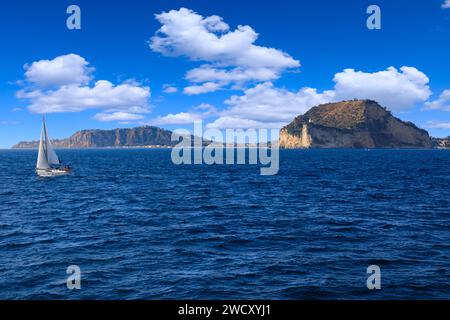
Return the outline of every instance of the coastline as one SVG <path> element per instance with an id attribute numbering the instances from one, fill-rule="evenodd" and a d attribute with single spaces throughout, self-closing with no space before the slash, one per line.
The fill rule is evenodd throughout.
<path id="1" fill-rule="evenodd" d="M 419 147 L 386 147 L 364 148 L 358 148 L 336 147 L 320 147 L 298 148 L 284 148 L 280 147 L 279 150 L 346 150 L 409 150 L 450 150 L 450 148 L 438 146 L 438 147 L 421 148 Z M 124 146 L 102 147 L 60 147 L 54 149 L 61 150 L 97 150 L 95 149 L 103 150 L 138 149 L 173 149 L 175 146 Z M 224 149 L 231 148 L 249 148 L 247 149 L 260 148 L 256 145 L 248 145 L 244 146 L 240 145 L 236 146 L 231 146 L 223 146 Z M 38 150 L 38 148 L 16 148 L 12 147 L 10 148 L 0 148 L 0 151 L 13 150 Z M 265 146 L 262 148 L 272 148 L 269 146 Z M 205 146 L 201 147 L 204 148 Z"/>

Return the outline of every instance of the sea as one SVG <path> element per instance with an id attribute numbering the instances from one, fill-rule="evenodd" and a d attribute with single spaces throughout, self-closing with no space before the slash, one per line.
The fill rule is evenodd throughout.
<path id="1" fill-rule="evenodd" d="M 277 175 L 262 176 L 258 165 L 176 165 L 171 162 L 171 149 L 83 149 L 79 150 L 57 150 L 62 159 L 74 168 L 72 175 L 55 178 L 39 178 L 34 172 L 37 150 L 0 150 L 0 299 L 309 299 L 450 299 L 450 150 L 349 150 L 345 149 L 307 150 L 280 150 L 280 170 Z M 374 274 L 370 266 L 377 267 L 378 287 L 368 286 Z M 73 287 L 73 265 L 79 272 L 79 287 Z"/>

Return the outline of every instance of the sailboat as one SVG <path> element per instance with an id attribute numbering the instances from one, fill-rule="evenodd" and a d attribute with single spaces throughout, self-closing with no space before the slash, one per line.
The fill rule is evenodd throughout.
<path id="1" fill-rule="evenodd" d="M 72 170 L 67 166 L 63 166 L 53 147 L 49 138 L 45 121 L 45 116 L 43 116 L 43 120 L 40 139 L 38 155 L 36 167 L 36 172 L 39 176 L 44 177 L 60 176 L 69 174 Z"/>

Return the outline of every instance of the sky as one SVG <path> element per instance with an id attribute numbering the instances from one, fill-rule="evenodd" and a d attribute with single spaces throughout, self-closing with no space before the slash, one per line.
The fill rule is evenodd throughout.
<path id="1" fill-rule="evenodd" d="M 280 128 L 313 106 L 323 103 L 358 98 L 374 99 L 403 120 L 412 121 L 435 137 L 450 136 L 450 0 L 352 0 L 340 1 L 258 0 L 192 0 L 188 1 L 166 0 L 57 0 L 26 1 L 16 0 L 0 3 L 0 148 L 8 148 L 19 141 L 39 139 L 41 116 L 45 113 L 51 138 L 64 138 L 81 129 L 108 129 L 152 125 L 170 129 L 191 128 L 193 121 L 202 120 L 205 128 Z M 78 5 L 81 13 L 81 29 L 68 29 L 66 22 L 70 15 L 66 12 L 69 5 Z M 366 23 L 371 14 L 366 11 L 371 4 L 380 7 L 381 29 L 369 29 Z"/>

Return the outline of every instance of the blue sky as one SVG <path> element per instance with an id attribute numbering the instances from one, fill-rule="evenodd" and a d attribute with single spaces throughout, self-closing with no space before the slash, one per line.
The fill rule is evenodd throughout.
<path id="1" fill-rule="evenodd" d="M 131 127 L 146 124 L 156 125 L 170 129 L 190 127 L 193 120 L 202 119 L 206 127 L 223 129 L 230 127 L 278 128 L 318 103 L 355 98 L 371 98 L 377 100 L 404 120 L 409 120 L 426 129 L 434 136 L 450 136 L 450 3 L 447 7 L 444 0 L 348 1 L 310 1 L 286 0 L 272 1 L 164 0 L 108 1 L 104 0 L 40 1 L 17 0 L 1 3 L 0 18 L 0 148 L 6 148 L 21 140 L 36 140 L 39 136 L 41 113 L 46 113 L 51 138 L 64 138 L 81 129 Z M 81 8 L 81 30 L 69 30 L 66 26 L 66 9 L 73 3 Z M 368 30 L 366 9 L 373 3 L 381 8 L 381 30 Z"/>

